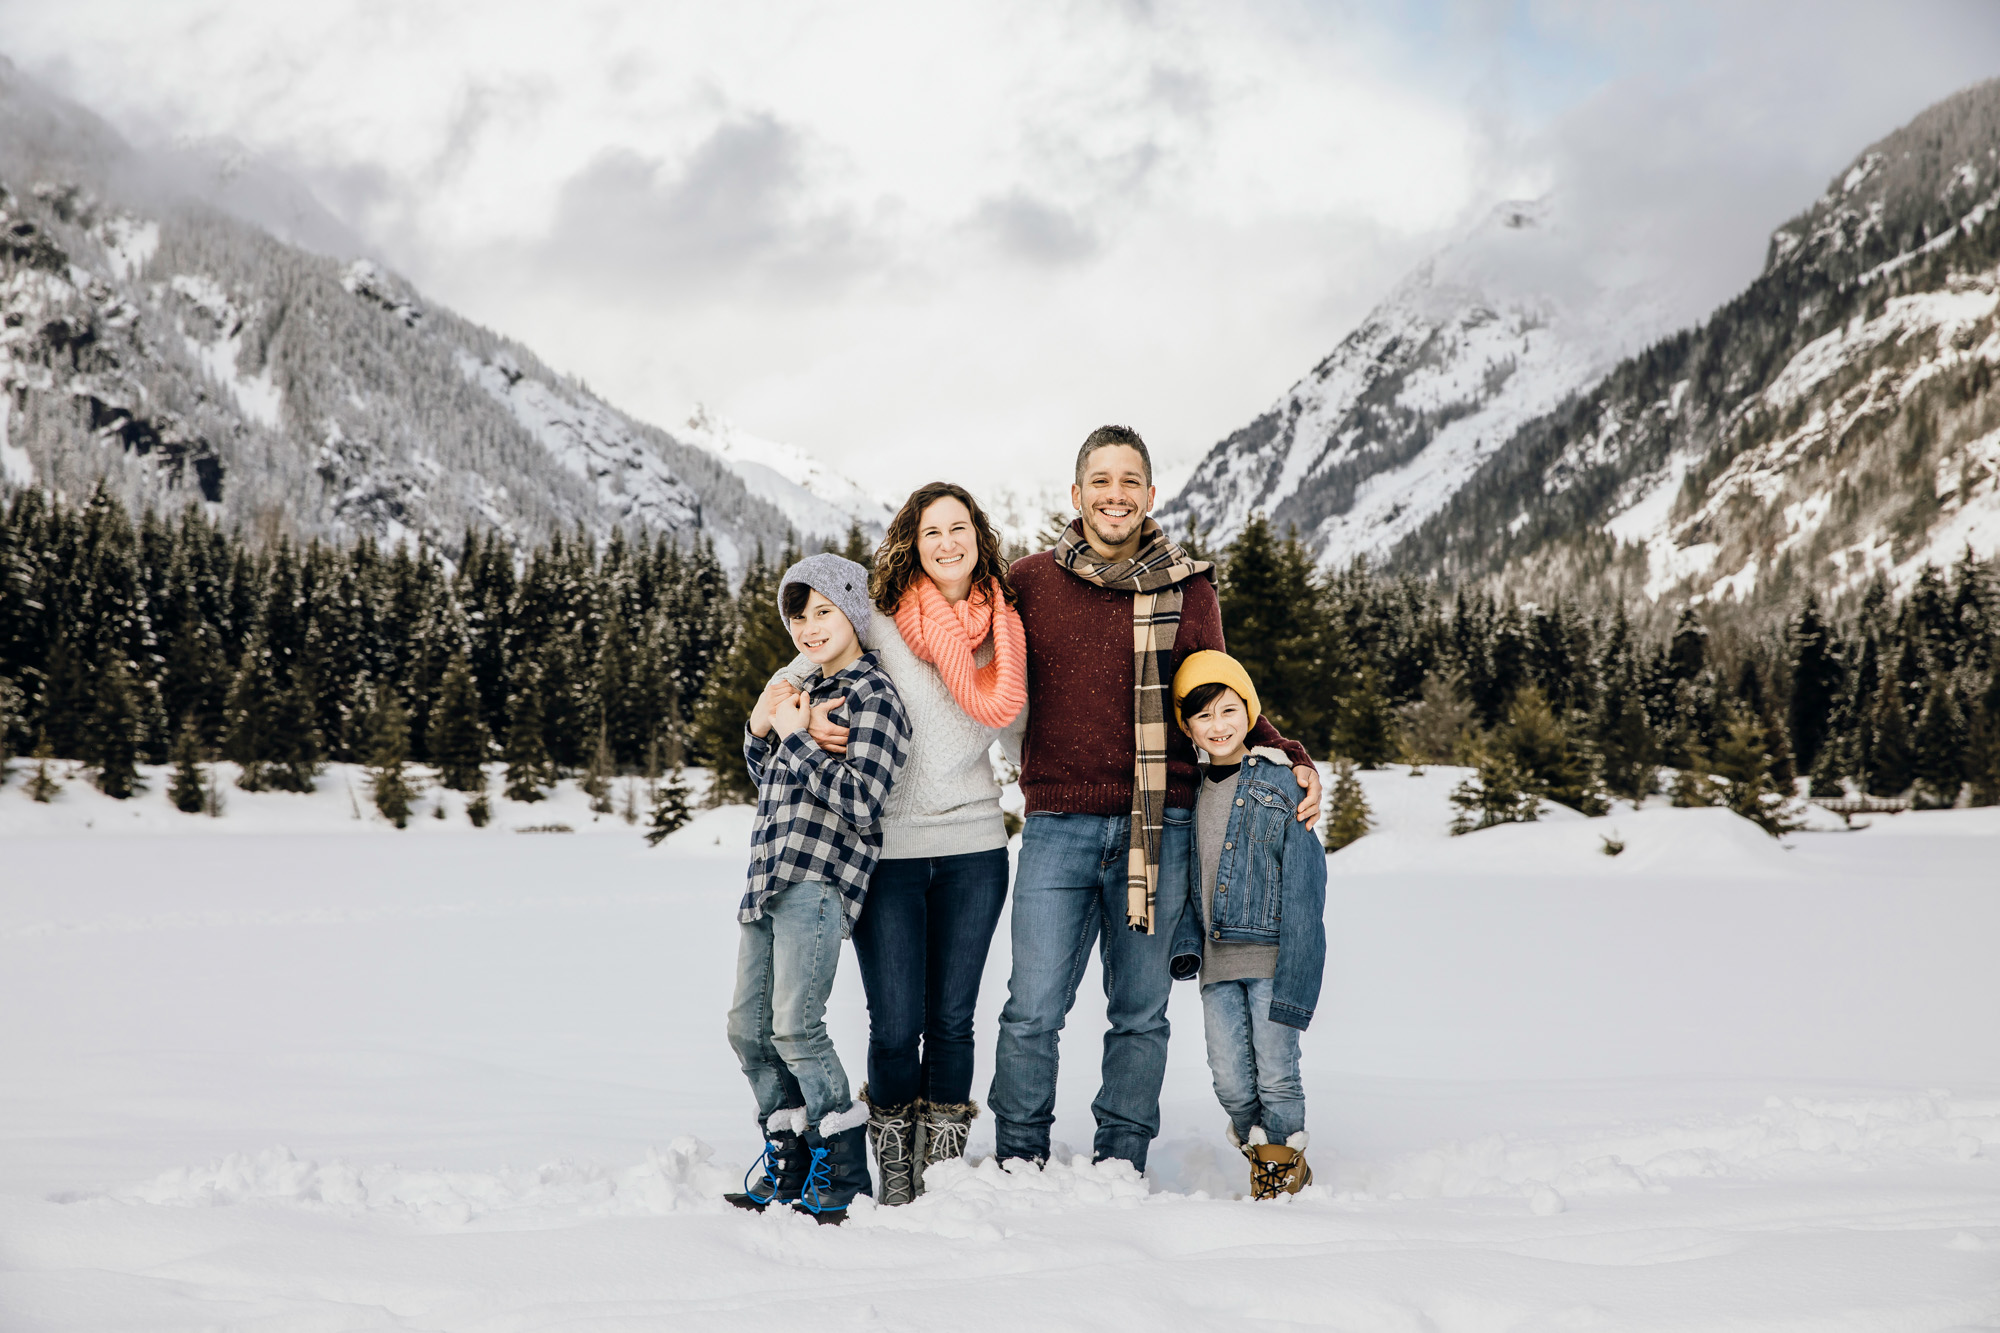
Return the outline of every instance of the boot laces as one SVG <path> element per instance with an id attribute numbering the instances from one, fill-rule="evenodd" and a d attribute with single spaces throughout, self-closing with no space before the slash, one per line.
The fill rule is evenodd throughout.
<path id="1" fill-rule="evenodd" d="M 1251 1163 L 1252 1169 L 1253 1199 L 1273 1198 L 1283 1191 L 1291 1175 L 1297 1168 L 1296 1158 L 1291 1162 L 1262 1160 L 1253 1158 Z"/>
<path id="2" fill-rule="evenodd" d="M 761 1169 L 763 1178 L 761 1182 L 769 1187 L 768 1194 L 774 1198 L 779 1191 L 779 1183 L 775 1170 L 777 1145 L 767 1139 L 763 1152 L 747 1171 L 744 1180 L 744 1193 L 749 1194 L 757 1193 L 752 1184 L 752 1179 Z"/>
<path id="3" fill-rule="evenodd" d="M 829 1210 L 831 1206 L 824 1197 L 831 1182 L 831 1167 L 828 1161 L 829 1151 L 826 1147 L 812 1147 L 811 1152 L 811 1162 L 798 1206 L 816 1214 Z"/>
<path id="4" fill-rule="evenodd" d="M 969 1123 L 952 1118 L 934 1117 L 926 1121 L 927 1141 L 925 1156 L 928 1163 L 963 1156 L 969 1132 Z"/>

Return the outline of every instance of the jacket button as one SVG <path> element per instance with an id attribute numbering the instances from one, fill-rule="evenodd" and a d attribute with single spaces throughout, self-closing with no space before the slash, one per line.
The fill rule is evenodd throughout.
<path id="1" fill-rule="evenodd" d="M 1233 850 L 1233 842 L 1225 842 L 1225 850 Z"/>
<path id="2" fill-rule="evenodd" d="M 1218 887 L 1217 894 L 1226 894 L 1227 890 L 1226 884 L 1225 884 Z"/>
<path id="3" fill-rule="evenodd" d="M 1235 801 L 1235 805 L 1239 807 L 1244 804 L 1243 798 L 1237 798 Z"/>
<path id="4" fill-rule="evenodd" d="M 1212 932 L 1212 938 L 1220 941 L 1220 934 L 1219 929 Z"/>

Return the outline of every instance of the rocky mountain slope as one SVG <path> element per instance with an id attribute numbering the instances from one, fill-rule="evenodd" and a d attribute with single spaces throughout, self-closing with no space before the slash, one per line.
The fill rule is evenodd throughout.
<path id="1" fill-rule="evenodd" d="M 1477 226 L 1410 275 L 1326 358 L 1259 417 L 1215 446 L 1160 514 L 1170 532 L 1198 526 L 1225 542 L 1259 509 L 1282 528 L 1294 526 L 1324 565 L 1344 564 L 1356 555 L 1381 556 L 1428 519 L 1516 429 L 1600 377 L 1622 356 L 1671 328 L 1671 314 L 1644 265 L 1598 263 L 1599 273 L 1581 273 L 1571 253 L 1576 241 L 1561 198 L 1501 204 Z"/>
<path id="2" fill-rule="evenodd" d="M 1993 393 L 2000 330 L 2000 79 L 1948 97 L 1861 154 L 1807 210 L 1773 233 L 1763 273 L 1706 321 L 1625 361 L 1594 388 L 1513 434 L 1441 508 L 1393 549 L 1393 564 L 1412 570 L 1503 578 L 1517 587 L 1611 587 L 1658 598 L 1777 600 L 1805 585 L 1838 593 L 1884 573 L 1903 586 L 1927 563 L 1948 564 L 1968 549 L 1989 559 L 2000 545 L 2000 396 Z"/>
<path id="3" fill-rule="evenodd" d="M 854 518 L 879 530 L 875 509 L 815 498 L 838 487 L 794 451 L 752 467 L 716 433 L 697 426 L 686 438 L 631 419 L 514 343 L 428 302 L 370 259 L 334 256 L 339 235 L 314 224 L 289 243 L 225 207 L 264 221 L 305 215 L 269 181 L 142 158 L 96 117 L 41 90 L 0 61 L 0 485 L 41 484 L 78 498 L 103 481 L 132 507 L 176 508 L 194 498 L 253 533 L 455 542 L 468 525 L 489 527 L 522 545 L 560 528 L 712 539 L 726 566 L 739 569 L 758 544 L 775 551 L 794 530 L 805 542 L 841 538 Z"/>

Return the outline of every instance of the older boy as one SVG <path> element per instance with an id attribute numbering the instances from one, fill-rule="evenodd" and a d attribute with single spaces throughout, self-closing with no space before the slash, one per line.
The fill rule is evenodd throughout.
<path id="1" fill-rule="evenodd" d="M 743 751 L 758 792 L 747 888 L 738 913 L 742 924 L 735 996 L 729 1016 L 728 1036 L 756 1097 L 767 1149 L 731 1203 L 758 1211 L 784 1201 L 828 1224 L 841 1223 L 854 1196 L 870 1192 L 864 1129 L 869 1110 L 853 1101 L 845 1073 L 823 1022 L 842 944 L 859 913 L 881 848 L 880 812 L 906 755 L 911 730 L 900 697 L 863 638 L 871 624 L 866 571 L 853 561 L 822 553 L 797 562 L 780 579 L 780 611 L 795 643 L 817 667 L 801 689 L 780 678 L 768 686 L 749 715 Z M 840 701 L 835 717 L 849 729 L 844 755 L 835 756 L 816 744 L 806 729 L 812 707 L 829 699 Z"/>

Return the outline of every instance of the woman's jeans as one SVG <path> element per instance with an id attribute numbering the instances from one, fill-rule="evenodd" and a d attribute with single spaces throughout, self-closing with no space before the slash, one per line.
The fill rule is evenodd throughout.
<path id="1" fill-rule="evenodd" d="M 989 1104 L 995 1116 L 998 1158 L 1048 1159 L 1056 1093 L 1059 1037 L 1094 946 L 1100 941 L 1109 1030 L 1104 1034 L 1100 1089 L 1093 1103 L 1095 1159 L 1121 1158 L 1144 1170 L 1151 1141 L 1159 1133 L 1159 1100 L 1168 1052 L 1171 947 L 1186 896 L 1166 887 L 1186 882 L 1191 839 L 1191 810 L 1166 810 L 1153 934 L 1134 932 L 1126 924 L 1129 817 L 1031 812 L 1026 821 L 1017 871 L 1011 927 L 1013 960 L 1009 996 L 1002 1014 Z"/>
<path id="2" fill-rule="evenodd" d="M 1261 1124 L 1270 1142 L 1280 1144 L 1304 1128 L 1305 1107 L 1300 1069 L 1299 1030 L 1268 1018 L 1275 983 L 1270 978 L 1212 983 L 1201 986 L 1207 1053 L 1215 1091 L 1240 1140 L 1247 1143 L 1251 1129 Z"/>
<path id="3" fill-rule="evenodd" d="M 1008 854 L 1004 848 L 942 857 L 884 859 L 877 864 L 862 913 L 851 932 L 869 1010 L 868 1093 L 874 1106 L 901 1107 L 920 1098 L 938 1104 L 960 1104 L 970 1100 L 974 1060 L 974 1012 L 987 955 L 1007 892 Z"/>
<path id="4" fill-rule="evenodd" d="M 843 897 L 836 886 L 823 882 L 794 883 L 766 901 L 761 919 L 741 925 L 735 996 L 728 1018 L 728 1036 L 756 1098 L 760 1124 L 776 1110 L 803 1106 L 812 1125 L 852 1104 L 848 1080 L 823 1022 L 840 955 Z"/>

